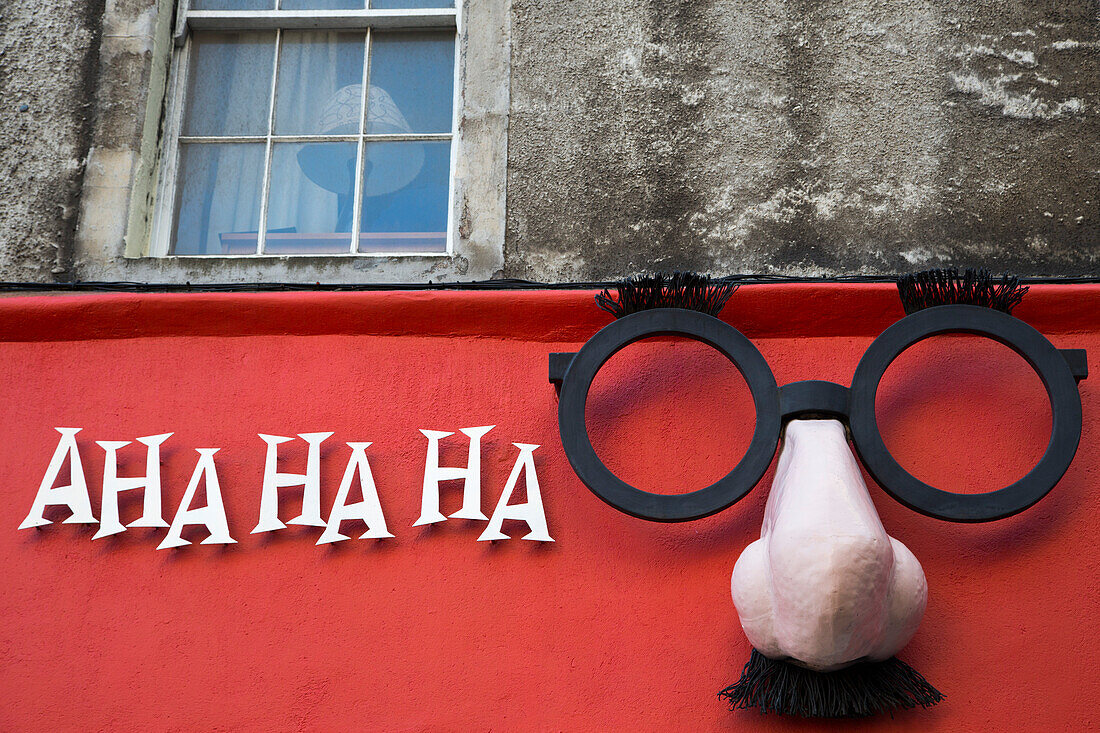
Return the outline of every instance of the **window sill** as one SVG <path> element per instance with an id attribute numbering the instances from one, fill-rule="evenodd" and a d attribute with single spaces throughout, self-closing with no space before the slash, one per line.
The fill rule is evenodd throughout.
<path id="1" fill-rule="evenodd" d="M 183 255 L 145 256 L 141 259 L 158 260 L 182 263 L 193 260 L 224 260 L 228 261 L 245 260 L 264 260 L 271 261 L 289 259 L 314 260 L 321 261 L 333 259 L 349 259 L 370 258 L 403 259 L 412 260 L 418 258 L 427 258 L 442 259 L 454 257 L 454 253 L 442 252 L 421 252 L 380 253 L 275 253 L 253 254 L 205 254 Z"/>

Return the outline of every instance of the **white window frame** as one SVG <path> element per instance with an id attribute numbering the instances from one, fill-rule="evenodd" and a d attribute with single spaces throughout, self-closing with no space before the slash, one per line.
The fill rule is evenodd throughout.
<path id="1" fill-rule="evenodd" d="M 182 260 L 211 259 L 254 260 L 264 258 L 450 258 L 455 255 L 456 161 L 458 157 L 461 44 L 461 0 L 455 2 L 456 7 L 439 9 L 291 10 L 238 11 L 234 10 L 189 10 L 189 0 L 180 0 L 177 11 L 174 47 L 168 84 L 164 145 L 157 182 L 153 220 L 147 256 Z M 256 252 L 247 254 L 171 254 L 170 249 L 175 224 L 180 144 L 189 140 L 181 134 L 184 114 L 193 30 L 238 31 L 276 30 L 272 85 L 269 114 L 274 115 L 282 30 L 365 31 L 363 81 L 364 106 L 358 135 L 273 135 L 270 118 L 266 135 L 217 138 L 202 136 L 204 140 L 216 141 L 265 142 L 263 187 Z M 359 252 L 362 195 L 355 196 L 350 251 L 346 253 L 265 253 L 267 203 L 273 142 L 307 142 L 319 139 L 357 142 L 356 194 L 361 190 L 365 144 L 372 141 L 446 140 L 451 142 L 447 202 L 446 250 L 439 252 Z M 372 33 L 374 29 L 397 30 L 452 30 L 455 34 L 455 56 L 451 130 L 447 133 L 406 134 L 367 134 L 365 130 L 367 87 Z"/>

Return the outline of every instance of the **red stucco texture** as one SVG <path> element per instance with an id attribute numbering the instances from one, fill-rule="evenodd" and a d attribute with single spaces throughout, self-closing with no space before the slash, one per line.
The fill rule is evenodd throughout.
<path id="1" fill-rule="evenodd" d="M 729 596 L 729 575 L 741 550 L 758 535 L 771 472 L 744 501 L 706 520 L 672 525 L 635 520 L 601 503 L 575 477 L 559 445 L 556 392 L 547 380 L 547 353 L 575 350 L 609 319 L 586 292 L 209 294 L 205 295 L 88 295 L 0 300 L 0 383 L 4 390 L 0 459 L 0 729 L 7 731 L 468 730 L 795 730 L 1080 731 L 1099 725 L 1100 377 L 1081 382 L 1085 419 L 1080 451 L 1065 477 L 1046 499 L 1018 516 L 989 524 L 957 525 L 926 518 L 903 507 L 867 479 L 886 530 L 912 548 L 927 574 L 931 599 L 918 634 L 901 654 L 948 697 L 939 707 L 853 724 L 788 720 L 726 709 L 715 693 L 737 678 L 750 652 Z M 888 446 L 919 477 L 955 491 L 990 491 L 1022 475 L 1044 452 L 1051 420 L 1040 382 L 1013 352 L 974 336 L 925 341 L 898 360 L 880 391 L 879 413 Z M 589 397 L 590 430 L 600 456 L 624 478 L 650 490 L 685 491 L 714 481 L 736 462 L 753 429 L 745 384 L 732 366 L 700 345 L 667 340 L 633 345 L 609 362 Z M 93 442 L 173 432 L 163 450 L 164 514 L 171 521 L 196 462 L 195 448 L 218 447 L 217 466 L 234 546 L 194 545 L 157 551 L 165 530 L 135 529 L 93 542 L 94 525 L 61 524 L 19 531 L 59 438 L 53 427 L 82 427 L 78 440 L 97 517 L 104 451 Z M 823 378 L 846 384 L 871 339 L 903 314 L 887 285 L 759 285 L 742 287 L 721 316 L 755 341 L 781 383 Z M 257 433 L 287 435 L 335 430 L 322 449 L 322 505 L 328 514 L 353 441 L 373 441 L 368 453 L 392 538 L 315 546 L 321 529 L 294 527 L 268 535 L 249 535 L 257 520 L 265 447 Z M 534 453 L 553 544 L 523 542 L 524 526 L 505 523 L 511 541 L 477 542 L 485 523 L 453 519 L 427 528 L 411 526 L 418 517 L 427 441 L 417 429 L 447 430 L 496 424 L 484 440 L 484 512 L 491 513 L 518 452 L 512 442 L 541 444 Z M 1016 313 L 1061 346 L 1100 355 L 1100 287 L 1037 285 Z M 281 471 L 305 471 L 306 443 L 283 445 Z M 144 448 L 136 443 L 121 450 L 123 475 L 144 471 Z M 465 463 L 466 440 L 459 434 L 444 441 L 443 463 Z M 140 491 L 121 500 L 124 523 L 140 516 Z M 301 491 L 283 491 L 282 518 L 297 516 Z M 461 484 L 444 485 L 443 512 L 458 510 Z"/>

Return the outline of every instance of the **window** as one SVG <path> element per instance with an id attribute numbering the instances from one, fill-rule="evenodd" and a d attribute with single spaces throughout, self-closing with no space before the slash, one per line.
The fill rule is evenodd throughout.
<path id="1" fill-rule="evenodd" d="M 177 24 L 179 33 L 155 223 L 149 254 L 188 256 L 328 255 L 448 255 L 450 250 L 457 14 L 452 0 L 358 0 L 297 0 L 192 0 L 188 8 L 185 0 Z"/>

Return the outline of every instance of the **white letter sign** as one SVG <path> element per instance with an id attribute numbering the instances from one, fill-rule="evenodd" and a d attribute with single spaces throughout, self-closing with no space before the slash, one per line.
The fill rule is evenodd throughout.
<path id="1" fill-rule="evenodd" d="M 477 541 L 509 539 L 501 530 L 503 522 L 506 519 L 525 521 L 531 530 L 523 539 L 546 542 L 554 541 L 549 535 L 533 458 L 533 452 L 539 445 L 513 443 L 521 451 L 488 525 Z M 522 470 L 525 476 L 527 499 L 526 503 L 508 506 L 508 504 Z"/>
<path id="2" fill-rule="evenodd" d="M 360 535 L 360 539 L 380 539 L 394 537 L 388 531 L 383 513 L 379 501 L 375 484 L 365 449 L 370 446 L 372 442 L 348 442 L 347 445 L 352 448 L 352 455 L 343 476 L 326 528 L 317 541 L 317 545 L 350 539 L 346 535 L 340 534 L 340 525 L 343 520 L 360 519 L 367 527 L 367 531 Z M 350 505 L 346 503 L 355 474 L 358 473 L 363 500 Z"/>
<path id="3" fill-rule="evenodd" d="M 62 436 L 48 466 L 28 515 L 19 527 L 21 529 L 46 525 L 52 523 L 43 517 L 45 508 L 49 506 L 68 506 L 72 513 L 63 523 L 95 523 L 96 520 L 92 513 L 85 475 L 83 469 L 75 436 L 82 428 L 55 428 Z M 54 483 L 57 479 L 67 456 L 70 463 L 70 485 L 54 487 Z"/>
<path id="4" fill-rule="evenodd" d="M 196 449 L 200 457 L 168 533 L 157 549 L 173 548 L 191 544 L 180 536 L 185 525 L 205 525 L 211 535 L 200 544 L 233 544 L 237 542 L 230 537 L 226 515 L 224 510 L 216 468 L 213 456 L 220 450 L 216 448 Z M 200 482 L 204 477 L 207 505 L 196 509 L 190 508 Z"/>
<path id="5" fill-rule="evenodd" d="M 278 445 L 293 439 L 288 437 L 258 434 L 267 444 L 267 449 L 258 523 L 251 533 L 257 533 L 283 529 L 287 526 L 278 518 L 278 489 L 294 486 L 303 486 L 302 513 L 296 518 L 289 520 L 290 524 L 326 527 L 320 515 L 320 444 L 334 433 L 331 432 L 298 434 L 308 443 L 307 465 L 305 474 L 278 473 L 277 469 Z"/>
<path id="6" fill-rule="evenodd" d="M 450 432 L 427 430 L 419 430 L 429 441 L 424 474 L 421 515 L 413 526 L 419 526 L 444 521 L 448 518 L 440 512 L 439 482 L 448 480 L 464 478 L 463 502 L 460 509 L 450 517 L 483 521 L 488 519 L 481 510 L 481 467 L 480 438 L 495 427 L 495 425 L 459 429 L 470 438 L 467 467 L 439 467 L 439 440 L 454 434 Z"/>
<path id="7" fill-rule="evenodd" d="M 237 544 L 231 535 L 215 459 L 218 448 L 197 448 L 198 458 L 170 525 L 164 520 L 162 488 L 173 486 L 173 474 L 162 477 L 162 446 L 174 432 L 135 438 L 146 447 L 144 475 L 120 475 L 119 451 L 133 443 L 129 440 L 94 441 L 104 450 L 101 521 L 92 539 L 109 537 L 134 527 L 168 528 L 157 549 L 179 548 L 193 543 L 182 536 L 189 527 L 203 526 L 210 534 L 200 544 Z M 279 472 L 279 446 L 295 438 L 258 433 L 266 448 L 257 524 L 252 534 L 282 530 L 289 524 L 322 527 L 316 546 L 352 539 L 340 532 L 342 521 L 360 521 L 366 526 L 359 539 L 391 539 L 366 450 L 372 442 L 346 442 L 351 451 L 327 520 L 321 517 L 322 445 L 334 432 L 298 433 L 308 446 L 304 474 Z M 478 541 L 509 539 L 502 530 L 505 520 L 524 521 L 530 531 L 522 539 L 551 543 L 533 454 L 538 444 L 512 443 L 520 451 L 490 519 L 482 511 L 482 439 L 495 425 L 459 429 L 469 440 L 467 465 L 463 467 L 440 466 L 440 441 L 454 432 L 419 430 L 429 440 L 423 478 L 420 516 L 413 526 L 429 525 L 449 518 L 440 512 L 440 482 L 464 480 L 461 508 L 449 517 L 488 523 Z M 49 507 L 68 507 L 71 514 L 66 523 L 97 523 L 90 501 L 87 482 L 76 437 L 82 428 L 54 428 L 61 436 L 42 479 L 30 511 L 18 529 L 52 524 L 44 515 Z M 280 518 L 280 490 L 301 486 L 302 490 L 301 515 L 284 523 Z M 120 494 L 137 489 L 143 490 L 142 516 L 126 525 L 121 519 Z M 521 474 L 525 476 L 526 500 L 513 499 Z M 351 499 L 353 484 L 358 484 L 360 500 Z M 126 474 L 134 473 L 123 455 L 122 468 Z M 68 485 L 57 485 L 65 474 L 68 463 Z M 240 480 L 233 482 L 233 490 L 241 488 Z"/>
<path id="8" fill-rule="evenodd" d="M 101 525 L 92 540 L 119 533 L 125 530 L 119 519 L 118 494 L 123 491 L 141 488 L 144 490 L 142 516 L 127 526 L 132 527 L 169 527 L 162 517 L 161 493 L 160 447 L 173 433 L 136 438 L 147 447 L 145 476 L 125 478 L 118 477 L 117 449 L 130 445 L 130 441 L 95 441 L 105 452 L 101 514 Z"/>

